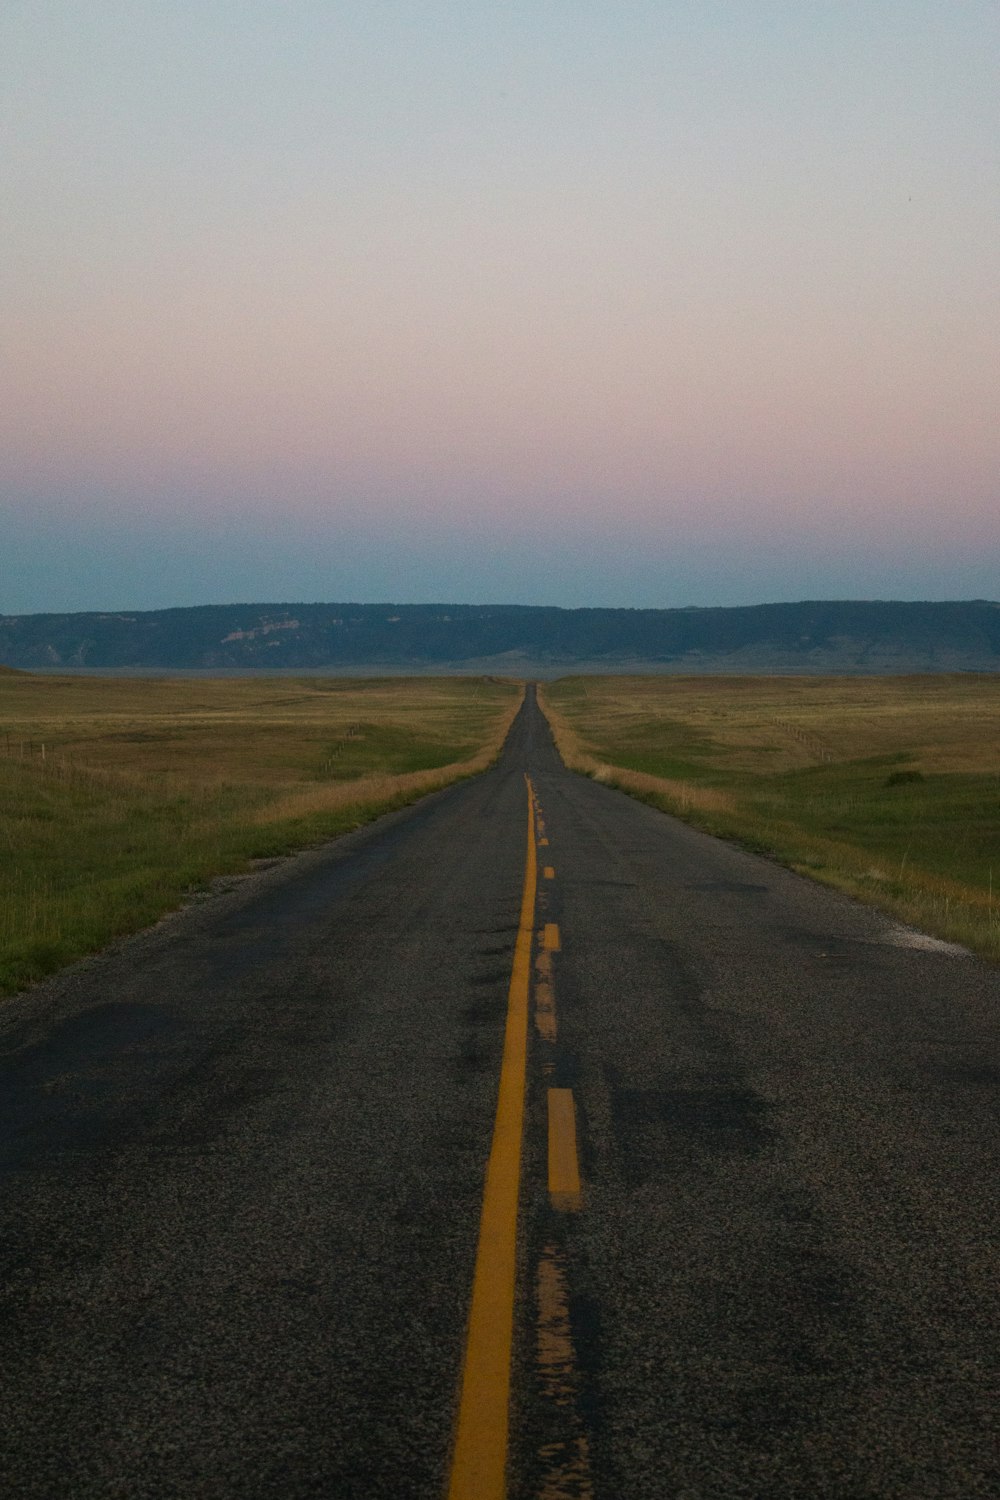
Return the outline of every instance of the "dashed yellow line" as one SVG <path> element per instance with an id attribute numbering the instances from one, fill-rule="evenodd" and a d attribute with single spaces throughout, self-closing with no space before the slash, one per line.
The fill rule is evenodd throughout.
<path id="1" fill-rule="evenodd" d="M 495 1127 L 487 1169 L 458 1414 L 457 1430 L 448 1491 L 449 1500 L 504 1500 L 516 1264 L 516 1235 L 524 1111 L 531 957 L 537 878 L 533 815 L 534 793 L 528 776 L 528 840 L 521 910 L 508 998 L 508 1007 Z"/>
<path id="2" fill-rule="evenodd" d="M 538 1452 L 541 1468 L 541 1482 L 534 1492 L 539 1500 L 593 1500 L 594 1491 L 591 1472 L 589 1443 L 579 1408 L 580 1384 L 569 1309 L 569 1291 L 565 1253 L 554 1239 L 544 1246 L 539 1260 L 536 1286 L 537 1300 L 536 1360 L 542 1393 L 559 1414 L 561 1431 L 554 1440 L 545 1442 Z"/>
<path id="3" fill-rule="evenodd" d="M 543 930 L 543 947 L 546 951 L 555 952 L 560 951 L 560 939 L 559 928 L 556 923 L 545 923 Z"/>
<path id="4" fill-rule="evenodd" d="M 545 1042 L 556 1042 L 557 1028 L 553 979 L 553 961 L 551 952 L 542 950 L 537 957 L 536 964 L 537 976 L 535 986 L 535 1024 L 539 1035 Z"/>
<path id="5" fill-rule="evenodd" d="M 571 1088 L 549 1088 L 548 1093 L 548 1186 L 551 1202 L 554 1208 L 573 1211 L 581 1207 L 581 1187 L 578 1160 L 574 1098 Z"/>
<path id="6" fill-rule="evenodd" d="M 543 870 L 543 875 L 546 880 L 553 880 L 555 877 L 555 871 L 553 866 L 545 866 Z"/>
<path id="7" fill-rule="evenodd" d="M 554 1043 L 557 1038 L 557 1024 L 553 991 L 550 985 L 540 982 L 536 989 L 536 999 L 535 1022 L 538 1033 L 544 1042 Z"/>

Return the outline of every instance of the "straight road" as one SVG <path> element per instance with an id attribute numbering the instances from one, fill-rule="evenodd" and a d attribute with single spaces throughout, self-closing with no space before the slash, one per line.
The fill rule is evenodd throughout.
<path id="1" fill-rule="evenodd" d="M 563 770 L 530 692 L 498 765 L 483 776 L 241 883 L 6 1006 L 2 1013 L 0 1489 L 13 1497 L 58 1497 L 483 1497 L 496 1493 L 492 1454 L 507 1447 L 507 1493 L 513 1497 L 710 1500 L 738 1497 L 970 1497 L 1000 1494 L 996 1446 L 998 971 L 941 947 L 921 946 L 883 917 Z"/>

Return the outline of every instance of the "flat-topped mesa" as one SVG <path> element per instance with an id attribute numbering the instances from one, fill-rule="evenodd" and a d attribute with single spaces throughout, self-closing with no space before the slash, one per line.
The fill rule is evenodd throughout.
<path id="1" fill-rule="evenodd" d="M 564 609 L 551 606 L 357 603 L 212 605 L 123 614 L 85 613 L 0 616 L 0 664 L 24 668 L 238 671 L 255 669 L 348 672 L 497 672 L 507 676 L 554 676 L 576 671 L 706 674 L 879 674 L 1000 671 L 1000 603 L 978 600 L 961 602 L 817 601 L 732 607 L 641 609 L 584 608 Z"/>

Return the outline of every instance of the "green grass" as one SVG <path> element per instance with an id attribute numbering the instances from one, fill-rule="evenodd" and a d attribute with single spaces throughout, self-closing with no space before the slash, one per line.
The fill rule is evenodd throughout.
<path id="1" fill-rule="evenodd" d="M 342 680 L 146 680 L 4 676 L 0 680 L 0 992 L 9 993 L 155 920 L 215 877 L 337 834 L 486 765 L 496 752 L 521 694 L 517 684 L 475 679 Z"/>
<path id="2" fill-rule="evenodd" d="M 427 738 L 417 740 L 406 726 L 361 722 L 351 726 L 350 733 L 330 742 L 320 773 L 334 780 L 348 780 L 378 772 L 389 774 L 404 774 L 431 769 L 460 760 L 470 751 L 468 742 L 452 738 L 447 740 Z"/>
<path id="3" fill-rule="evenodd" d="M 1000 679 L 990 676 L 944 676 L 921 678 L 565 679 L 542 693 L 567 762 L 724 837 L 729 837 L 881 907 L 931 933 L 964 943 L 996 961 L 1000 954 Z"/>

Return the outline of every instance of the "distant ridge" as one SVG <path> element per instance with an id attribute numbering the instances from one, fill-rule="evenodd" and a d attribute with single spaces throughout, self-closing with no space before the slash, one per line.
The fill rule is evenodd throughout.
<path id="1" fill-rule="evenodd" d="M 459 670 L 556 675 L 578 670 L 707 673 L 874 673 L 1000 671 L 1000 603 L 979 600 L 963 602 L 824 601 L 732 607 L 652 609 L 568 609 L 538 606 L 420 605 L 336 603 L 210 605 L 143 612 L 0 615 L 0 663 L 22 668 L 243 671 L 249 669 L 418 672 Z"/>

